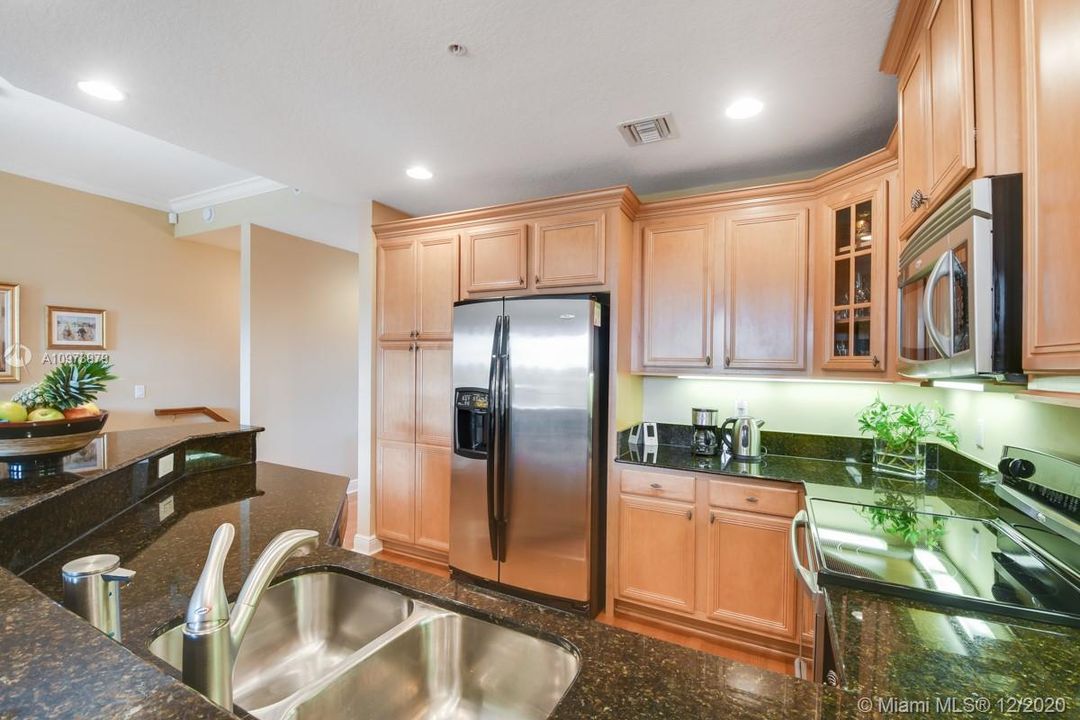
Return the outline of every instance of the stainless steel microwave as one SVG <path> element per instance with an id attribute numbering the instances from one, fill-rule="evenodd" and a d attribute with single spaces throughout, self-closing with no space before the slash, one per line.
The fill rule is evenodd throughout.
<path id="1" fill-rule="evenodd" d="M 899 257 L 898 310 L 898 371 L 903 376 L 919 379 L 979 377 L 1013 380 L 1022 378 L 1023 255 L 1022 234 L 1022 180 L 1019 174 L 977 179 L 957 193 L 929 217 L 909 241 Z"/>

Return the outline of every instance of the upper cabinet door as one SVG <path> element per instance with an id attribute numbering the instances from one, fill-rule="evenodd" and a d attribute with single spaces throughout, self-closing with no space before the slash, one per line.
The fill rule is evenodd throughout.
<path id="1" fill-rule="evenodd" d="M 805 344 L 807 316 L 808 208 L 801 206 L 786 206 L 736 213 L 726 216 L 724 238 L 727 260 L 726 306 L 728 335 L 724 366 L 733 369 L 795 370 L 805 368 Z"/>
<path id="2" fill-rule="evenodd" d="M 422 238 L 417 243 L 417 337 L 424 340 L 452 339 L 453 304 L 458 297 L 458 266 L 457 259 L 458 238 L 455 233 Z"/>
<path id="3" fill-rule="evenodd" d="M 642 230 L 642 277 L 641 300 L 643 341 L 642 364 L 646 367 L 710 367 L 712 363 L 712 336 L 713 314 L 712 287 L 713 269 L 713 218 L 706 216 L 655 221 L 644 224 Z"/>
<path id="4" fill-rule="evenodd" d="M 523 290 L 527 288 L 527 227 L 520 223 L 506 223 L 467 230 L 463 234 L 461 252 L 461 280 L 464 292 L 468 294 Z"/>
<path id="5" fill-rule="evenodd" d="M 906 231 L 919 223 L 926 214 L 927 204 L 919 199 L 929 195 L 927 164 L 927 122 L 928 102 L 925 55 L 923 46 L 920 41 L 913 51 L 899 77 L 898 88 L 899 113 L 898 117 L 900 181 L 901 189 L 901 233 L 907 235 Z"/>
<path id="6" fill-rule="evenodd" d="M 938 0 L 928 19 L 926 35 L 926 52 L 929 65 L 929 105 L 928 115 L 930 135 L 928 189 L 924 190 L 935 201 L 941 201 L 956 188 L 975 166 L 974 68 L 971 0 Z"/>
<path id="7" fill-rule="evenodd" d="M 817 266 L 818 300 L 816 312 L 820 321 L 818 328 L 820 366 L 827 370 L 884 372 L 885 367 L 886 323 L 886 265 L 888 252 L 885 198 L 886 186 L 884 178 L 876 178 L 857 187 L 825 198 L 822 204 L 820 247 Z"/>
<path id="8" fill-rule="evenodd" d="M 562 215 L 537 221 L 532 225 L 534 275 L 535 287 L 539 289 L 587 285 L 602 285 L 605 281 L 605 214 L 602 210 L 591 213 Z"/>
<path id="9" fill-rule="evenodd" d="M 1026 158 L 1024 163 L 1025 239 L 1025 371 L 1080 372 L 1080 279 L 1080 242 L 1076 236 L 1080 220 L 1080 55 L 1080 4 L 1074 0 L 1025 0 L 1023 24 Z"/>
<path id="10" fill-rule="evenodd" d="M 408 340 L 415 336 L 416 324 L 416 253 L 414 239 L 408 238 L 381 243 L 378 248 L 378 336 L 380 340 Z"/>

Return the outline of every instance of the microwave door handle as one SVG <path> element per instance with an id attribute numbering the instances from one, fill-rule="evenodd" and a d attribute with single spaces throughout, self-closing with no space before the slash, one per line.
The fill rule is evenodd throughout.
<path id="1" fill-rule="evenodd" d="M 499 351 L 499 343 L 502 331 L 503 316 L 496 317 L 488 379 L 488 409 L 489 419 L 486 435 L 487 454 L 486 463 L 486 506 L 490 548 L 492 560 L 498 560 L 496 497 L 497 475 L 501 417 L 499 404 L 499 376 L 500 372 Z"/>
<path id="2" fill-rule="evenodd" d="M 952 353 L 946 350 L 947 343 L 934 323 L 934 299 L 933 295 L 936 284 L 949 273 L 950 266 L 949 261 L 953 254 L 951 250 L 943 254 L 936 263 L 927 280 L 923 300 L 923 312 L 925 325 L 930 342 L 943 358 L 950 358 Z"/>

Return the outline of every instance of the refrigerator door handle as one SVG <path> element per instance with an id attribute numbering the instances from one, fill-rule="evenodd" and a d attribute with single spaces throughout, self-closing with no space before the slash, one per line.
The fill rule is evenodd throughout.
<path id="1" fill-rule="evenodd" d="M 499 352 L 504 316 L 500 315 L 496 319 L 489 370 L 488 387 L 489 409 L 489 421 L 486 436 L 487 455 L 486 462 L 486 504 L 491 556 L 493 560 L 498 560 L 498 528 L 496 490 L 498 482 L 498 465 L 501 416 L 499 386 L 500 365 Z"/>
<path id="2" fill-rule="evenodd" d="M 496 475 L 496 500 L 495 513 L 497 528 L 497 560 L 503 563 L 506 558 L 506 530 L 508 519 L 508 511 L 506 502 L 510 471 L 509 455 L 510 451 L 510 432 L 511 414 L 510 395 L 509 332 L 510 320 L 509 316 L 502 316 L 498 366 L 499 424 L 499 437 L 498 441 L 499 453 Z"/>

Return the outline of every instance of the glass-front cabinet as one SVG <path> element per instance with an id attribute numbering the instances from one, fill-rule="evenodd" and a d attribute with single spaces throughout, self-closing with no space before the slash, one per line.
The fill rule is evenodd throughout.
<path id="1" fill-rule="evenodd" d="M 827 287 L 823 294 L 822 367 L 828 370 L 883 371 L 885 363 L 886 307 L 885 265 L 887 241 L 884 182 L 875 183 L 831 196 L 823 202 L 823 281 Z"/>

